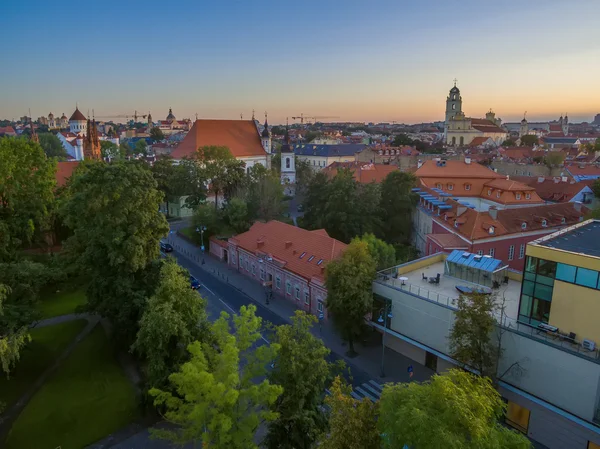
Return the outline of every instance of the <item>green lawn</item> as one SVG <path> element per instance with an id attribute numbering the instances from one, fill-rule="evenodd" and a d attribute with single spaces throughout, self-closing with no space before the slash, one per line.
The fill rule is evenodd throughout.
<path id="1" fill-rule="evenodd" d="M 33 328 L 30 332 L 32 340 L 21 353 L 21 358 L 8 380 L 4 375 L 0 375 L 0 398 L 8 406 L 12 405 L 43 372 L 78 334 L 85 326 L 87 322 L 82 319 L 37 329 Z"/>
<path id="2" fill-rule="evenodd" d="M 65 287 L 65 289 L 57 292 L 41 296 L 44 298 L 38 303 L 38 309 L 41 314 L 41 319 L 68 314 L 74 313 L 76 308 L 77 307 L 86 303 L 86 297 L 83 287 Z"/>
<path id="3" fill-rule="evenodd" d="M 120 367 L 102 327 L 98 325 L 75 349 L 54 374 L 31 400 L 13 425 L 6 442 L 6 448 L 16 449 L 25 448 L 44 448 L 79 449 L 96 441 L 134 421 L 139 415 L 134 389 Z"/>

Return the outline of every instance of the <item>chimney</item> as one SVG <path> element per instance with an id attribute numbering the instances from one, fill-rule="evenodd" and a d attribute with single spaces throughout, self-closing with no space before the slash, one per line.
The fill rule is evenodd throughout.
<path id="1" fill-rule="evenodd" d="M 466 212 L 468 208 L 465 206 L 458 206 L 456 212 L 456 216 L 459 217 Z"/>
<path id="2" fill-rule="evenodd" d="M 582 203 L 577 201 L 578 202 L 573 202 L 574 207 L 577 212 L 581 212 L 582 208 Z"/>
<path id="3" fill-rule="evenodd" d="M 285 249 L 287 249 L 291 247 L 292 246 L 292 242 L 290 241 L 286 241 L 285 244 Z"/>
<path id="4" fill-rule="evenodd" d="M 510 180 L 510 177 L 507 173 L 506 178 L 507 181 Z"/>
<path id="5" fill-rule="evenodd" d="M 421 168 L 421 167 L 423 164 L 422 160 L 418 160 L 417 164 L 417 168 Z"/>
<path id="6" fill-rule="evenodd" d="M 497 216 L 498 210 L 496 206 L 490 206 L 488 212 L 490 216 L 493 220 L 497 220 Z"/>
<path id="7" fill-rule="evenodd" d="M 258 240 L 257 243 L 257 248 L 260 248 L 264 246 L 264 240 Z"/>
<path id="8" fill-rule="evenodd" d="M 471 159 L 468 155 L 464 160 L 465 164 L 471 164 Z"/>

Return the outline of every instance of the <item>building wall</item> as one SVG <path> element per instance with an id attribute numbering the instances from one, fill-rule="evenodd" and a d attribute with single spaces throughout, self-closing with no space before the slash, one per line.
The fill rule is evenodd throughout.
<path id="1" fill-rule="evenodd" d="M 526 164 L 504 161 L 492 161 L 491 168 L 501 174 L 508 175 L 547 177 L 556 176 L 563 176 L 561 175 L 567 171 L 562 167 L 558 167 L 550 168 L 542 164 Z"/>
<path id="2" fill-rule="evenodd" d="M 600 344 L 600 325 L 598 321 L 600 314 L 600 291 L 569 283 L 555 280 L 553 290 L 551 312 L 548 324 L 558 327 L 561 332 L 575 332 L 577 335 L 577 340 L 588 339 Z"/>

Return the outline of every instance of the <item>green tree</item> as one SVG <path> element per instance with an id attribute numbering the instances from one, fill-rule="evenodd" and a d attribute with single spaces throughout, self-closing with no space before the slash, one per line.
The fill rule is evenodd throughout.
<path id="1" fill-rule="evenodd" d="M 250 228 L 250 222 L 248 216 L 248 208 L 246 203 L 242 198 L 234 197 L 228 202 L 224 208 L 224 217 L 229 225 L 234 231 L 237 234 L 245 232 Z"/>
<path id="2" fill-rule="evenodd" d="M 361 241 L 353 241 L 346 249 L 341 258 L 330 262 L 325 268 L 325 283 L 327 287 L 328 294 L 326 302 L 328 312 L 345 340 L 348 340 L 350 356 L 356 354 L 354 347 L 354 340 L 362 333 L 365 317 L 372 307 L 372 285 L 376 272 L 376 264 L 369 251 L 368 243 Z"/>
<path id="3" fill-rule="evenodd" d="M 74 233 L 66 242 L 67 253 L 71 256 L 71 261 L 91 278 L 87 294 L 89 310 L 111 320 L 117 332 L 129 346 L 135 335 L 146 298 L 151 295 L 158 276 L 158 266 L 152 263 L 159 257 L 159 240 L 169 231 L 165 217 L 158 212 L 162 197 L 146 164 L 135 162 L 117 162 L 109 164 L 99 162 L 89 164 L 87 169 L 74 178 L 68 188 L 70 194 L 62 208 L 62 215 L 65 223 Z"/>
<path id="4" fill-rule="evenodd" d="M 311 167 L 308 161 L 304 160 L 300 160 L 296 155 L 295 161 L 296 173 L 296 191 L 301 194 L 305 192 L 308 187 L 313 179 L 315 175 L 315 171 Z"/>
<path id="5" fill-rule="evenodd" d="M 477 370 L 482 375 L 495 379 L 497 361 L 499 356 L 497 345 L 492 340 L 492 334 L 496 325 L 494 314 L 499 308 L 495 295 L 474 294 L 469 296 L 460 295 L 457 301 L 457 309 L 454 324 L 449 339 L 451 355 L 460 362 Z"/>
<path id="6" fill-rule="evenodd" d="M 275 172 L 267 170 L 262 164 L 257 164 L 250 168 L 244 190 L 240 195 L 246 202 L 248 206 L 248 216 L 251 222 L 258 219 L 268 221 L 280 217 L 283 212 L 284 200 L 283 186 L 281 184 L 279 176 Z"/>
<path id="7" fill-rule="evenodd" d="M 185 203 L 187 208 L 195 209 L 206 202 L 208 191 L 208 180 L 206 171 L 204 168 L 203 164 L 194 157 L 189 158 L 184 158 L 180 161 L 179 165 L 182 171 L 181 176 L 182 181 L 177 183 L 182 186 L 182 194 L 186 196 Z"/>
<path id="8" fill-rule="evenodd" d="M 516 142 L 514 139 L 510 138 L 506 140 L 502 143 L 503 148 L 504 147 L 514 147 L 516 146 Z"/>
<path id="9" fill-rule="evenodd" d="M 411 190 L 416 184 L 416 179 L 413 174 L 395 171 L 386 176 L 381 185 L 381 197 L 380 208 L 382 212 L 383 232 L 384 241 L 394 244 L 406 244 L 410 242 L 411 228 L 411 216 L 416 204 L 416 200 Z"/>
<path id="10" fill-rule="evenodd" d="M 324 227 L 326 210 L 328 201 L 328 190 L 330 181 L 326 174 L 322 172 L 318 172 L 308 186 L 303 204 L 304 208 L 304 214 L 302 222 L 304 227 L 308 229 L 319 229 Z"/>
<path id="11" fill-rule="evenodd" d="M 39 142 L 43 149 L 46 155 L 50 158 L 55 158 L 59 161 L 63 161 L 67 159 L 67 153 L 61 142 L 55 134 L 49 133 L 38 133 Z"/>
<path id="12" fill-rule="evenodd" d="M 592 190 L 594 195 L 597 199 L 600 199 L 600 178 L 595 180 L 591 187 Z"/>
<path id="13" fill-rule="evenodd" d="M 395 135 L 392 144 L 392 146 L 408 146 L 413 145 L 414 141 L 405 134 L 401 133 L 402 134 Z"/>
<path id="14" fill-rule="evenodd" d="M 274 341 L 281 346 L 273 368 L 268 377 L 271 383 L 283 387 L 283 393 L 274 404 L 272 410 L 278 414 L 278 418 L 270 423 L 265 442 L 266 447 L 274 449 L 308 449 L 312 447 L 321 433 L 326 430 L 327 420 L 322 408 L 323 394 L 334 367 L 326 361 L 329 351 L 321 340 L 312 335 L 311 328 L 317 321 L 315 317 L 302 311 L 296 311 L 291 325 L 277 326 Z"/>
<path id="15" fill-rule="evenodd" d="M 141 139 L 136 142 L 134 150 L 134 154 L 138 154 L 147 155 L 147 144 L 145 140 L 146 139 Z"/>
<path id="16" fill-rule="evenodd" d="M 111 160 L 115 159 L 124 158 L 124 154 L 122 154 L 121 148 L 112 142 L 107 140 L 102 140 L 104 141 L 100 141 L 101 151 L 102 158 L 107 158 Z"/>
<path id="17" fill-rule="evenodd" d="M 375 262 L 377 271 L 385 269 L 396 265 L 396 251 L 393 245 L 389 244 L 382 240 L 377 238 L 374 234 L 366 233 L 361 237 L 357 237 L 352 241 L 362 241 L 367 243 L 369 251 Z"/>
<path id="18" fill-rule="evenodd" d="M 285 135 L 286 128 L 283 126 L 276 125 L 278 126 L 273 126 L 271 129 L 271 133 L 274 135 L 278 135 L 282 136 Z"/>
<path id="19" fill-rule="evenodd" d="M 351 171 L 347 169 L 339 170 L 327 187 L 327 200 L 325 204 L 324 226 L 330 236 L 348 243 L 355 236 L 361 233 L 361 225 L 366 217 L 361 217 L 359 212 L 358 195 L 358 188 Z"/>
<path id="20" fill-rule="evenodd" d="M 405 445 L 413 449 L 432 449 L 453 448 L 492 449 L 499 448 L 524 449 L 532 447 L 526 437 L 501 425 L 498 420 L 502 418 L 505 408 L 502 399 L 488 378 L 476 376 L 461 370 L 452 370 L 444 375 L 434 375 L 430 381 L 421 384 L 413 382 L 406 384 L 386 384 L 380 399 L 379 432 L 384 435 L 382 448 L 391 449 L 401 448 Z"/>
<path id="21" fill-rule="evenodd" d="M 48 159 L 40 145 L 24 138 L 2 137 L 0 143 L 0 261 L 13 259 L 16 250 L 31 243 L 36 235 L 42 237 L 44 232 L 50 228 L 54 198 L 56 163 L 55 159 Z"/>
<path id="22" fill-rule="evenodd" d="M 309 143 L 314 140 L 323 136 L 323 133 L 318 131 L 308 131 L 304 136 L 303 141 L 307 143 Z"/>
<path id="23" fill-rule="evenodd" d="M 539 140 L 537 136 L 528 134 L 526 135 L 525 135 L 520 138 L 521 143 L 520 141 L 521 146 L 532 147 L 536 146 L 539 144 Z"/>
<path id="24" fill-rule="evenodd" d="M 157 189 L 163 193 L 166 204 L 167 212 L 169 209 L 169 202 L 184 195 L 189 191 L 190 175 L 188 168 L 185 164 L 174 164 L 173 159 L 169 156 L 160 156 L 154 163 L 151 168 L 152 174 L 157 184 Z"/>
<path id="25" fill-rule="evenodd" d="M 205 179 L 209 180 L 210 185 L 209 190 L 215 197 L 215 209 L 218 209 L 218 202 L 219 194 L 223 193 L 226 199 L 238 188 L 243 181 L 245 173 L 245 163 L 236 159 L 228 148 L 224 146 L 205 146 L 199 148 L 195 156 L 198 163 L 201 164 Z"/>
<path id="26" fill-rule="evenodd" d="M 164 387 L 170 373 L 177 371 L 182 363 L 187 360 L 188 354 L 185 348 L 194 341 L 208 341 L 208 324 L 206 312 L 206 302 L 196 291 L 189 288 L 189 273 L 178 265 L 174 259 L 168 258 L 160 269 L 159 282 L 154 295 L 150 297 L 140 322 L 140 327 L 132 349 L 146 359 L 146 377 L 149 385 L 153 387 Z"/>
<path id="27" fill-rule="evenodd" d="M 329 421 L 329 434 L 323 436 L 320 442 L 320 447 L 324 449 L 352 449 L 356 448 L 367 449 L 379 449 L 381 445 L 381 439 L 377 427 L 378 405 L 367 398 L 356 400 L 350 396 L 351 388 L 343 383 L 338 375 L 330 388 L 331 395 L 324 400 L 330 408 Z"/>
<path id="28" fill-rule="evenodd" d="M 11 369 L 18 361 L 20 357 L 20 352 L 30 339 L 27 326 L 20 326 L 16 325 L 12 322 L 5 319 L 4 303 L 10 292 L 10 288 L 6 285 L 0 284 L 0 362 L 2 370 L 8 378 Z M 0 406 L 2 406 L 1 401 Z"/>
<path id="29" fill-rule="evenodd" d="M 558 167 L 562 165 L 564 161 L 565 157 L 564 153 L 560 151 L 550 151 L 545 155 L 544 160 L 545 164 L 550 167 Z"/>
<path id="30" fill-rule="evenodd" d="M 155 142 L 161 141 L 165 139 L 164 133 L 163 133 L 161 129 L 157 127 L 153 127 L 150 131 L 150 136 L 153 140 Z"/>
<path id="31" fill-rule="evenodd" d="M 356 205 L 354 213 L 356 217 L 354 219 L 357 225 L 357 229 L 355 229 L 353 237 L 366 233 L 370 233 L 380 235 L 382 231 L 383 224 L 382 219 L 383 212 L 380 207 L 381 199 L 381 186 L 374 182 L 366 184 L 355 182 L 356 186 L 356 193 L 357 197 L 354 203 Z"/>
<path id="32" fill-rule="evenodd" d="M 131 147 L 125 142 L 121 142 L 119 146 L 120 152 L 121 155 L 125 157 L 127 156 L 131 156 L 133 153 Z"/>
<path id="33" fill-rule="evenodd" d="M 220 449 L 254 449 L 259 447 L 254 442 L 255 434 L 261 423 L 273 421 L 278 415 L 269 409 L 283 392 L 282 386 L 274 385 L 264 378 L 267 365 L 276 357 L 279 345 L 274 343 L 256 346 L 261 337 L 260 331 L 263 320 L 255 316 L 256 306 L 240 307 L 240 314 L 233 317 L 235 333 L 230 333 L 229 315 L 223 311 L 220 317 L 210 328 L 216 342 L 211 344 L 195 342 L 188 347 L 192 359 L 183 364 L 179 371 L 168 377 L 176 394 L 158 389 L 150 389 L 150 394 L 155 397 L 154 405 L 166 407 L 165 418 L 179 427 L 175 430 L 152 429 L 153 434 L 180 444 L 201 441 L 205 447 Z"/>

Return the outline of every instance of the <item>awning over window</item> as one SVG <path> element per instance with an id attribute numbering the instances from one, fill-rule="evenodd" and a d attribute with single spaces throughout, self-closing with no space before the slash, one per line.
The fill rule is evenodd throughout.
<path id="1" fill-rule="evenodd" d="M 501 260 L 495 259 L 490 256 L 481 256 L 459 250 L 454 250 L 447 258 L 446 262 L 464 266 L 487 272 L 492 273 L 500 269 L 504 268 L 503 264 Z"/>

